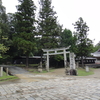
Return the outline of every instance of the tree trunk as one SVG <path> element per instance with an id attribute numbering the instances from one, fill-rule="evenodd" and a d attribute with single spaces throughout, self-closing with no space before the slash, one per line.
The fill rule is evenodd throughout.
<path id="1" fill-rule="evenodd" d="M 42 61 L 43 57 L 42 59 L 43 52 L 41 52 L 41 63 Z"/>
<path id="2" fill-rule="evenodd" d="M 26 68 L 30 67 L 29 66 L 29 62 L 28 61 L 29 57 L 30 56 L 26 55 Z"/>

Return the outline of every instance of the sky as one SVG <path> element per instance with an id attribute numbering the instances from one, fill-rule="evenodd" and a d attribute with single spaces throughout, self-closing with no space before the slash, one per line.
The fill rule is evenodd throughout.
<path id="1" fill-rule="evenodd" d="M 54 11 L 56 11 L 57 12 L 58 20 L 61 25 L 63 25 L 63 28 L 66 28 L 71 30 L 72 32 L 75 31 L 74 26 L 71 24 L 74 23 L 77 21 L 78 21 L 79 17 L 82 17 L 84 21 L 85 22 L 86 22 L 89 28 L 88 36 L 92 41 L 93 39 L 94 45 L 98 43 L 100 40 L 99 33 L 100 35 L 100 12 L 99 14 L 100 10 L 100 0 L 52 0 L 52 6 L 54 6 Z M 18 5 L 18 0 L 2 0 L 3 4 L 6 8 L 6 12 L 9 13 L 13 13 L 17 11 L 16 9 L 16 5 Z M 34 2 L 38 9 L 39 6 L 38 1 L 39 0 L 34 0 Z"/>

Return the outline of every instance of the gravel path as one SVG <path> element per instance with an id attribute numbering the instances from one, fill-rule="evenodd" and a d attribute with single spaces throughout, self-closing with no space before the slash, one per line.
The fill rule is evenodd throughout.
<path id="1" fill-rule="evenodd" d="M 7 84 L 1 84 L 0 87 L 0 100 L 100 100 L 100 69 L 95 69 L 94 74 L 95 75 L 84 76 L 86 77 L 72 76 L 65 76 L 64 72 L 64 68 L 60 68 L 62 69 L 58 69 L 53 72 L 37 74 L 33 74 L 29 73 L 15 74 L 18 75 L 21 79 L 22 80 L 18 83 L 19 82 L 12 83 L 14 82 Z M 8 83 L 7 81 L 6 83 Z"/>

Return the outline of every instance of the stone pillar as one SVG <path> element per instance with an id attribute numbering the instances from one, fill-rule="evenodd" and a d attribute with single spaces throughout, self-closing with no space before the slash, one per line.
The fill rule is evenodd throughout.
<path id="1" fill-rule="evenodd" d="M 3 75 L 3 67 L 0 67 L 0 77 L 4 76 Z"/>
<path id="2" fill-rule="evenodd" d="M 49 51 L 47 51 L 47 59 L 46 70 L 49 71 Z"/>
<path id="3" fill-rule="evenodd" d="M 70 53 L 70 69 L 75 69 L 75 57 L 74 53 Z"/>
<path id="4" fill-rule="evenodd" d="M 89 72 L 89 68 L 90 67 L 86 66 L 86 72 Z"/>
<path id="5" fill-rule="evenodd" d="M 6 76 L 8 76 L 8 68 L 6 68 Z"/>
<path id="6" fill-rule="evenodd" d="M 66 50 L 64 48 L 64 66 L 66 70 L 67 65 L 67 61 L 66 54 Z"/>
<path id="7" fill-rule="evenodd" d="M 74 53 L 70 53 L 70 75 L 77 75 L 77 71 L 75 65 L 75 57 Z"/>
<path id="8" fill-rule="evenodd" d="M 76 68 L 79 68 L 79 62 L 76 62 Z"/>

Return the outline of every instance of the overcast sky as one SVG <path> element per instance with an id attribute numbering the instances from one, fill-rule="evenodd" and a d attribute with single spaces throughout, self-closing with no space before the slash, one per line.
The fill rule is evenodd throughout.
<path id="1" fill-rule="evenodd" d="M 89 27 L 90 31 L 87 33 L 89 33 L 88 37 L 92 40 L 94 40 L 94 44 L 98 43 L 100 40 L 99 33 L 100 35 L 100 0 L 52 0 L 52 6 L 54 6 L 54 11 L 56 11 L 57 12 L 58 20 L 60 23 L 61 24 L 62 24 L 64 28 L 70 29 L 72 32 L 75 31 L 74 28 L 75 27 L 71 24 L 74 23 L 79 19 L 77 18 L 82 17 L 85 22 L 86 22 Z M 3 6 L 7 7 L 6 8 L 6 12 L 8 13 L 9 12 L 14 13 L 16 11 L 16 7 L 14 7 L 18 4 L 18 0 L 2 0 L 3 4 Z M 38 8 L 38 5 L 39 7 L 38 0 L 34 0 L 35 4 Z"/>

